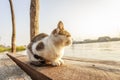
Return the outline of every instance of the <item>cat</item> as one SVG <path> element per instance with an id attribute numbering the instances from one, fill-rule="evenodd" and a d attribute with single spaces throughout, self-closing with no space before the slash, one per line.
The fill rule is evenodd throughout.
<path id="1" fill-rule="evenodd" d="M 64 29 L 64 25 L 62 21 L 59 21 L 57 27 L 58 28 L 56 28 L 52 31 L 50 35 L 43 33 L 41 33 L 34 37 L 28 45 L 27 48 L 27 52 L 29 60 L 29 61 L 35 65 L 38 65 L 39 62 L 48 63 L 48 62 L 54 66 L 59 66 L 65 63 L 64 62 L 62 59 L 62 58 L 64 54 L 64 49 L 67 45 L 68 46 L 72 44 L 72 39 L 71 35 L 68 31 Z"/>

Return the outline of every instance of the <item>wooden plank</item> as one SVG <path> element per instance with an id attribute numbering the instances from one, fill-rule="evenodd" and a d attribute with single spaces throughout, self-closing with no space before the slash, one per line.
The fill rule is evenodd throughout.
<path id="1" fill-rule="evenodd" d="M 39 72 L 49 77 L 50 78 L 52 78 L 54 80 L 120 80 L 120 70 L 113 67 L 112 69 L 111 65 L 106 65 L 102 64 L 95 62 L 97 63 L 88 63 L 88 61 L 84 63 L 76 60 L 74 62 L 73 58 L 72 60 L 65 60 L 65 65 L 57 67 L 45 66 L 43 66 L 37 67 L 29 64 L 27 59 L 26 56 L 18 56 L 20 57 L 16 57 L 16 58 L 30 66 Z"/>
<path id="2" fill-rule="evenodd" d="M 37 71 L 28 65 L 22 62 L 9 54 L 7 54 L 16 64 L 30 76 L 32 80 L 53 80 L 43 74 Z"/>

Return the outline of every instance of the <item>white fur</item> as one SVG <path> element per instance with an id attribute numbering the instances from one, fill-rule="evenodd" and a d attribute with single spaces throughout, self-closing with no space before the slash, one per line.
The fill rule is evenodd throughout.
<path id="1" fill-rule="evenodd" d="M 36 59 L 35 59 L 29 49 L 27 49 L 27 53 L 29 61 L 40 61 Z"/>
<path id="2" fill-rule="evenodd" d="M 32 52 L 33 50 L 34 54 L 36 54 L 44 58 L 48 61 L 52 63 L 52 65 L 57 66 L 62 65 L 60 64 L 64 64 L 64 61 L 61 59 L 64 53 L 64 48 L 66 47 L 63 47 L 63 45 L 56 47 L 54 43 L 52 35 L 47 37 L 46 37 L 43 39 L 34 43 L 32 47 Z M 43 42 L 44 44 L 44 48 L 42 51 L 38 51 L 37 52 L 36 47 L 39 42 Z M 36 60 L 27 48 L 28 56 L 30 61 L 38 61 L 37 58 Z M 59 41 L 59 38 L 58 39 Z"/>
<path id="3" fill-rule="evenodd" d="M 41 40 L 37 41 L 33 43 L 32 48 L 33 53 L 38 55 L 42 57 L 47 61 L 51 62 L 51 64 L 55 66 L 58 66 L 65 63 L 64 62 L 61 58 L 62 58 L 64 54 L 64 50 L 65 46 L 67 46 L 71 44 L 72 44 L 72 38 L 71 37 L 67 37 L 63 36 L 57 34 L 59 31 L 55 34 L 50 33 L 52 34 L 51 35 L 46 37 Z M 29 49 L 27 49 L 28 56 L 30 61 L 40 61 L 36 59 L 35 59 L 31 53 Z M 37 45 L 41 42 L 43 42 L 44 46 L 44 49 L 39 51 L 36 50 Z M 57 41 L 61 43 L 59 43 L 57 45 Z M 67 41 L 68 43 L 69 44 L 66 43 Z"/>

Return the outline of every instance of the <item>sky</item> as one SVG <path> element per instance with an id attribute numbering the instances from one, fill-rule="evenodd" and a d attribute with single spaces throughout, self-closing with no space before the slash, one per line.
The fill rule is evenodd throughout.
<path id="1" fill-rule="evenodd" d="M 43 32 L 48 34 L 52 33 L 50 32 L 57 27 L 57 24 L 60 20 L 63 21 L 65 29 L 69 31 L 71 34 L 74 40 L 78 40 L 91 39 L 96 39 L 101 36 L 120 37 L 120 0 L 40 0 L 40 15 L 39 19 L 40 33 Z M 18 45 L 26 45 L 29 43 L 30 39 L 30 33 L 29 29 L 30 25 L 30 13 L 29 15 L 30 9 L 30 0 L 13 0 L 15 14 L 16 24 L 17 38 L 16 43 Z M 9 45 L 10 45 L 11 41 L 11 33 L 12 29 L 11 18 L 11 14 L 10 10 L 9 1 L 7 0 L 0 0 L 0 40 L 0 44 Z"/>

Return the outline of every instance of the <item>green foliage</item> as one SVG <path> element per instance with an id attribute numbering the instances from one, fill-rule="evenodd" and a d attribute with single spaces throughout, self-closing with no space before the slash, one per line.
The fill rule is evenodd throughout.
<path id="1" fill-rule="evenodd" d="M 7 52 L 11 51 L 11 48 L 9 47 L 5 47 L 0 45 L 0 53 L 2 52 L 9 51 Z M 22 51 L 26 50 L 26 47 L 24 46 L 17 46 L 16 49 L 17 53 L 18 51 Z"/>
<path id="2" fill-rule="evenodd" d="M 26 50 L 26 47 L 24 46 L 17 46 L 16 49 L 16 51 L 21 51 Z"/>
<path id="3" fill-rule="evenodd" d="M 0 52 L 10 51 L 10 48 L 6 47 L 0 46 Z"/>
<path id="4" fill-rule="evenodd" d="M 0 48 L 0 52 L 4 52 L 5 50 L 5 48 L 1 47 Z"/>

